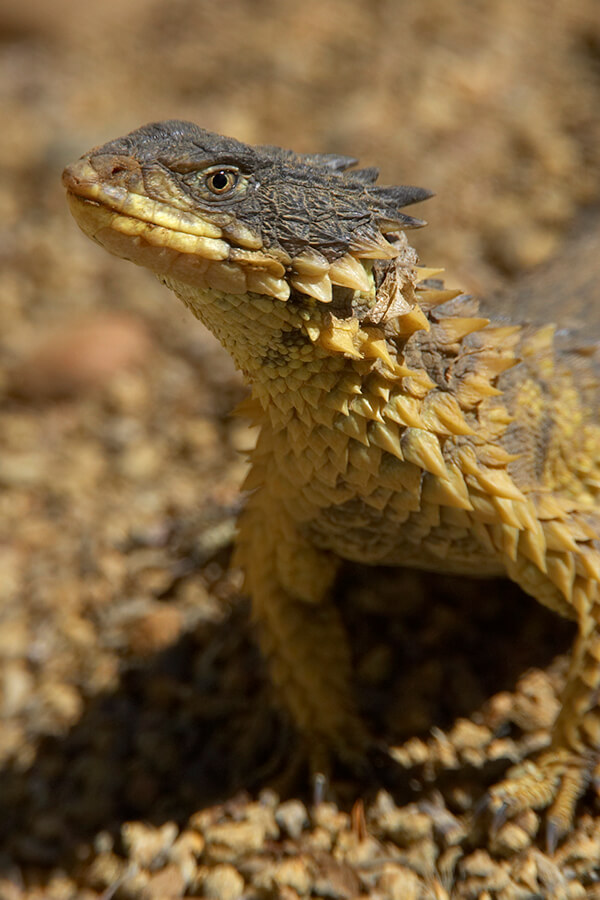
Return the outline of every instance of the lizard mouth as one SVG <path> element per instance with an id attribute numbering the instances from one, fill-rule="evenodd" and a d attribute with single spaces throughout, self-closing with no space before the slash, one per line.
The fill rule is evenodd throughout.
<path id="1" fill-rule="evenodd" d="M 284 278 L 287 269 L 276 257 L 260 251 L 263 242 L 242 226 L 224 229 L 198 214 L 150 197 L 139 191 L 144 189 L 141 173 L 133 160 L 102 155 L 97 157 L 85 157 L 64 170 L 63 179 L 72 213 L 79 226 L 86 234 L 113 254 L 147 268 L 160 275 L 167 275 L 200 288 L 212 288 L 236 294 L 245 294 L 251 291 L 268 294 L 282 300 L 288 299 L 291 290 Z M 131 181 L 138 190 L 132 190 Z"/>
<path id="2" fill-rule="evenodd" d="M 167 182 L 153 185 L 155 197 L 149 196 L 140 164 L 131 157 L 100 154 L 84 157 L 64 170 L 63 179 L 72 213 L 79 226 L 87 235 L 113 254 L 147 268 L 159 275 L 172 277 L 200 289 L 214 289 L 237 295 L 252 293 L 271 296 L 281 301 L 287 301 L 293 290 L 323 303 L 331 303 L 333 287 L 338 286 L 370 294 L 374 286 L 370 270 L 372 258 L 393 258 L 399 252 L 393 243 L 384 242 L 367 252 L 349 252 L 331 262 L 311 247 L 293 258 L 281 247 L 264 247 L 262 238 L 231 215 L 217 223 L 196 208 L 181 208 L 186 204 Z M 154 199 L 158 195 L 168 199 Z"/>

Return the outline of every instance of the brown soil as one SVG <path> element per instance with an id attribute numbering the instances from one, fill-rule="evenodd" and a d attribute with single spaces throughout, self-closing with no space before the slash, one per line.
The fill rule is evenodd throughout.
<path id="1" fill-rule="evenodd" d="M 358 695 L 377 735 L 400 746 L 397 772 L 379 771 L 387 791 L 339 773 L 332 783 L 311 785 L 300 766 L 294 734 L 273 709 L 236 574 L 227 567 L 249 432 L 227 413 L 244 394 L 240 381 L 222 350 L 148 274 L 109 257 L 80 235 L 67 210 L 60 182 L 60 169 L 87 148 L 156 118 L 186 118 L 244 140 L 351 154 L 382 168 L 382 180 L 431 186 L 439 195 L 426 208 L 431 227 L 416 235 L 424 263 L 446 265 L 449 283 L 486 293 L 551 255 L 583 205 L 599 201 L 600 182 L 600 19 L 596 0 L 544 4 L 538 0 L 329 0 L 233 0 L 221 4 L 188 0 L 110 0 L 88 5 L 70 0 L 23 0 L 0 10 L 0 896 L 8 900 L 247 898 L 559 898 L 600 898 L 600 808 L 593 788 L 581 802 L 575 829 L 553 857 L 544 852 L 543 820 L 532 812 L 491 834 L 485 813 L 473 816 L 477 802 L 513 761 L 546 742 L 573 630 L 510 587 L 353 568 L 337 588 L 354 639 Z"/>

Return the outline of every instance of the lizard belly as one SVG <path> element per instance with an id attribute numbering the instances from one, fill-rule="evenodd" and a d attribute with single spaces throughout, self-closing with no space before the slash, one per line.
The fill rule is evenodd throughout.
<path id="1" fill-rule="evenodd" d="M 427 570 L 443 571 L 451 574 L 490 577 L 506 574 L 499 557 L 488 553 L 469 529 L 444 521 L 444 511 L 437 508 L 418 509 L 408 513 L 395 511 L 391 506 L 382 511 L 371 506 L 360 497 L 321 509 L 318 517 L 307 526 L 307 533 L 312 543 L 320 549 L 326 549 L 349 561 L 372 565 L 405 566 Z"/>

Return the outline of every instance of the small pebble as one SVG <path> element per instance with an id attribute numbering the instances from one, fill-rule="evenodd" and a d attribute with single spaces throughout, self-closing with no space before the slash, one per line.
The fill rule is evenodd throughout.
<path id="1" fill-rule="evenodd" d="M 128 822 L 121 827 L 121 836 L 124 847 L 132 861 L 136 862 L 143 868 L 147 869 L 156 868 L 165 858 L 177 836 L 178 828 L 174 823 L 168 822 L 159 828 L 153 828 L 140 822 Z"/>
<path id="2" fill-rule="evenodd" d="M 279 805 L 275 813 L 275 820 L 284 833 L 293 839 L 297 840 L 308 823 L 308 814 L 305 805 L 299 800 L 289 800 Z"/>
<path id="3" fill-rule="evenodd" d="M 242 896 L 244 889 L 244 880 L 240 873 L 231 865 L 224 864 L 214 866 L 206 875 L 203 880 L 202 888 L 204 897 L 210 900 L 239 900 Z"/>
<path id="4" fill-rule="evenodd" d="M 186 886 L 185 881 L 177 865 L 171 864 L 150 877 L 143 893 L 143 900 L 178 900 L 182 897 Z"/>
<path id="5" fill-rule="evenodd" d="M 148 356 L 151 346 L 147 331 L 142 321 L 132 316 L 102 313 L 73 324 L 65 323 L 62 329 L 44 338 L 17 367 L 12 374 L 11 385 L 17 394 L 33 399 L 47 399 L 70 396 L 100 385 L 119 371 L 139 364 Z"/>

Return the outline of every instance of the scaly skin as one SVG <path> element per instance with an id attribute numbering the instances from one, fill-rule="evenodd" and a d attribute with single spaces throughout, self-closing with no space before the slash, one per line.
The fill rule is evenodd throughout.
<path id="1" fill-rule="evenodd" d="M 429 195 L 417 188 L 375 188 L 376 170 L 344 171 L 355 162 L 345 157 L 296 155 L 276 148 L 252 148 L 185 123 L 167 122 L 145 127 L 93 151 L 65 171 L 64 179 L 74 215 L 82 229 L 111 252 L 152 269 L 219 338 L 253 388 L 245 410 L 261 428 L 245 489 L 250 492 L 239 525 L 236 560 L 243 569 L 262 643 L 279 696 L 310 743 L 315 765 L 323 765 L 328 751 L 357 766 L 368 751 L 368 736 L 353 706 L 347 641 L 330 591 L 340 560 L 409 566 L 468 575 L 507 575 L 544 604 L 579 623 L 570 672 L 550 748 L 491 790 L 491 804 L 500 817 L 528 807 L 547 807 L 551 842 L 566 833 L 600 747 L 600 602 L 597 591 L 600 574 L 600 432 L 594 346 L 580 353 L 572 336 L 555 338 L 555 328 L 482 315 L 477 302 L 434 281 L 437 271 L 420 268 L 402 229 L 421 224 L 398 210 Z M 553 296 L 526 287 L 520 320 L 540 321 Z"/>

